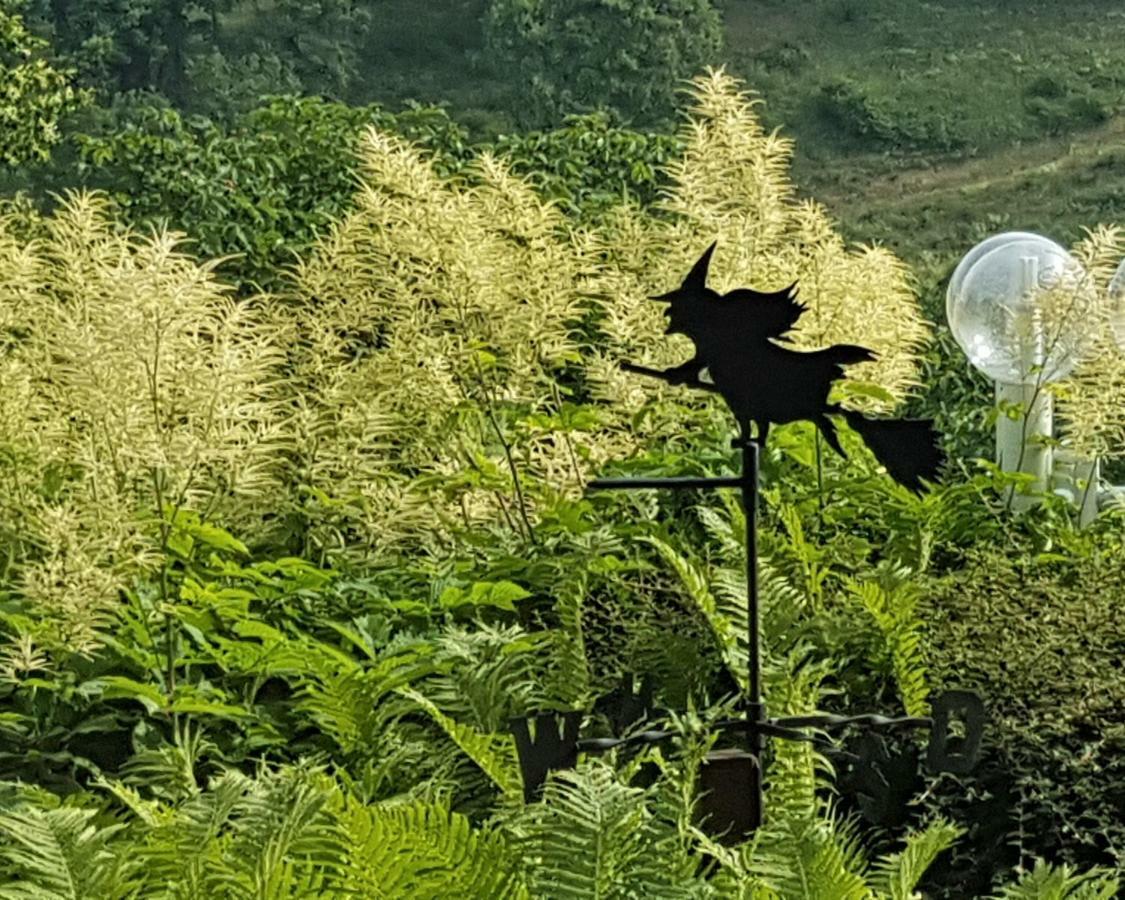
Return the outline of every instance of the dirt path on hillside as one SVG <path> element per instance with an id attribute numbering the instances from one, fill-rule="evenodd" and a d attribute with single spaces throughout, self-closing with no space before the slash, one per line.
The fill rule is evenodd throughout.
<path id="1" fill-rule="evenodd" d="M 918 203 L 922 198 L 953 192 L 969 193 L 1014 183 L 1037 174 L 1059 174 L 1070 168 L 1088 167 L 1093 160 L 1113 152 L 1125 152 L 1125 116 L 1118 116 L 1096 129 L 1021 146 L 1010 147 L 991 155 L 924 168 L 909 169 L 876 176 L 864 185 L 862 197 L 866 203 L 882 207 Z M 818 189 L 817 196 L 831 207 L 836 201 L 855 201 L 854 189 L 846 193 L 825 186 Z"/>

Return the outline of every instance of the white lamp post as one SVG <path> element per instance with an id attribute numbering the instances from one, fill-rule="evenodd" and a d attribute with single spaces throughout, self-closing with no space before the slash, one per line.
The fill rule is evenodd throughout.
<path id="1" fill-rule="evenodd" d="M 1125 259 L 1119 265 L 1108 287 L 1108 296 L 1110 303 L 1110 321 L 1115 341 L 1120 349 L 1125 353 Z"/>
<path id="2" fill-rule="evenodd" d="M 1017 232 L 992 237 L 973 248 L 954 272 L 947 296 L 947 314 L 952 333 L 972 364 L 995 382 L 999 413 L 996 432 L 997 462 L 1004 471 L 1032 474 L 1036 493 L 1048 490 L 1052 469 L 1053 404 L 1046 385 L 1066 376 L 1078 361 L 1085 339 L 1082 327 L 1086 303 L 1085 274 L 1080 266 L 1059 244 L 1037 235 Z M 1026 508 L 1035 502 L 1031 496 L 1012 497 L 1014 508 Z"/>

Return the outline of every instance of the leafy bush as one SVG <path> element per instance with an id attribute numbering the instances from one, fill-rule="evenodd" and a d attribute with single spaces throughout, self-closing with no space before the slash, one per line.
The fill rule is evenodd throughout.
<path id="1" fill-rule="evenodd" d="M 388 135 L 370 133 L 365 142 L 365 187 L 355 210 L 338 224 L 296 275 L 296 333 L 308 336 L 298 349 L 291 383 L 310 403 L 299 452 L 309 497 L 347 496 L 332 538 L 320 534 L 317 544 L 361 548 L 376 537 L 384 549 L 404 542 L 425 545 L 454 528 L 502 522 L 520 540 L 529 541 L 538 509 L 555 494 L 573 497 L 595 466 L 658 438 L 686 446 L 715 420 L 717 405 L 707 401 L 661 414 L 671 392 L 621 372 L 618 359 L 671 361 L 658 309 L 645 298 L 681 277 L 697 247 L 719 237 L 715 273 L 721 279 L 777 285 L 816 271 L 801 293 L 812 310 L 794 336 L 799 347 L 861 340 L 880 354 L 878 362 L 855 368 L 855 389 L 846 402 L 886 410 L 904 397 L 914 382 L 915 352 L 928 335 L 898 260 L 881 248 L 848 249 L 815 205 L 796 202 L 786 172 L 789 143 L 764 130 L 748 100 L 724 74 L 697 79 L 695 109 L 681 136 L 685 153 L 667 167 L 668 189 L 659 218 L 631 205 L 621 206 L 590 231 L 569 223 L 496 158 L 486 154 L 469 170 L 470 180 L 440 178 L 421 152 Z M 397 510 L 391 524 L 375 530 L 367 516 L 373 508 Z M 420 391 L 431 400 L 423 410 L 415 402 Z M 533 485 L 550 485 L 538 497 Z"/>
<path id="2" fill-rule="evenodd" d="M 937 794 L 937 807 L 969 826 L 966 842 L 943 869 L 947 883 L 983 890 L 1002 868 L 1039 856 L 1081 865 L 1125 865 L 1125 833 L 1120 812 L 1125 802 L 1125 748 L 1125 682 L 1118 665 L 1122 650 L 1118 599 L 1125 588 L 1125 571 L 1119 555 L 1119 516 L 1101 520 L 1096 534 L 1035 556 L 1028 545 L 1015 541 L 1005 550 L 974 549 L 965 568 L 951 575 L 927 598 L 925 610 L 936 680 L 977 690 L 985 699 L 989 714 L 984 760 L 971 779 L 953 779 Z"/>
<path id="3" fill-rule="evenodd" d="M 1069 94 L 1059 97 L 1048 95 L 1034 95 L 1025 101 L 1025 107 L 1032 116 L 1041 123 L 1046 132 L 1050 134 L 1061 134 L 1080 129 L 1087 129 L 1106 121 L 1112 116 L 1112 110 L 1104 102 L 1089 94 Z"/>
<path id="4" fill-rule="evenodd" d="M 173 109 L 141 105 L 105 131 L 76 135 L 78 184 L 108 191 L 123 218 L 138 226 L 165 225 L 190 235 L 201 258 L 228 258 L 222 269 L 248 289 L 255 284 L 265 289 L 277 288 L 280 273 L 350 206 L 355 191 L 352 170 L 363 126 L 372 125 L 395 130 L 440 155 L 451 170 L 462 164 L 468 154 L 465 134 L 440 109 L 419 107 L 395 115 L 376 107 L 354 108 L 316 98 L 276 98 L 240 117 L 229 129 L 207 119 L 185 118 Z M 54 178 L 66 185 L 75 185 L 73 174 L 62 170 Z"/>
<path id="5" fill-rule="evenodd" d="M 502 136 L 491 146 L 511 164 L 513 172 L 529 180 L 541 196 L 559 203 L 566 213 L 583 219 L 594 219 L 625 203 L 635 203 L 646 209 L 654 208 L 668 184 L 664 169 L 683 148 L 682 139 L 675 135 L 630 130 L 614 126 L 607 114 L 568 117 L 562 127 L 553 130 Z"/>
<path id="6" fill-rule="evenodd" d="M 486 47 L 500 70 L 521 89 L 525 124 L 536 126 L 552 124 L 566 114 L 590 112 L 605 105 L 636 121 L 652 122 L 668 118 L 674 109 L 676 93 L 682 82 L 715 61 L 721 44 L 721 24 L 712 0 L 625 0 L 551 0 L 490 0 L 484 21 Z"/>
<path id="7" fill-rule="evenodd" d="M 895 147 L 949 150 L 960 146 L 963 142 L 952 123 L 944 116 L 924 116 L 913 110 L 897 108 L 873 97 L 862 84 L 849 78 L 841 78 L 822 85 L 816 99 L 816 104 L 819 114 L 845 133 L 878 144 Z"/>
<path id="8" fill-rule="evenodd" d="M 105 200 L 72 195 L 49 217 L 12 205 L 0 223 L 0 470 L 4 590 L 0 610 L 0 893 L 75 896 L 78 883 L 104 896 L 353 896 L 392 888 L 400 896 L 909 896 L 960 829 L 937 816 L 895 842 L 863 832 L 837 814 L 827 763 L 810 743 L 773 741 L 766 757 L 766 824 L 750 841 L 724 846 L 698 830 L 694 798 L 713 723 L 735 715 L 748 652 L 739 505 L 687 495 L 580 496 L 594 472 L 716 474 L 734 466 L 729 417 L 714 401 L 643 383 L 619 370 L 620 358 L 664 365 L 686 348 L 668 342 L 650 294 L 672 283 L 716 236 L 715 285 L 772 287 L 799 279 L 810 312 L 793 338 L 798 348 L 861 341 L 881 354 L 840 388 L 843 403 L 891 412 L 913 390 L 928 332 L 903 265 L 884 249 L 847 247 L 818 205 L 798 199 L 788 176 L 790 143 L 761 126 L 753 101 L 720 71 L 693 82 L 693 106 L 674 141 L 622 132 L 595 118 L 475 154 L 441 112 L 391 118 L 360 136 L 360 171 L 344 214 L 310 222 L 318 185 L 298 183 L 299 212 L 284 226 L 313 247 L 283 282 L 264 255 L 256 264 L 287 291 L 240 298 L 163 230 L 144 237 L 112 220 Z M 975 566 L 980 543 L 1010 545 L 1015 561 L 1034 552 L 1085 552 L 1116 579 L 1110 540 L 1072 534 L 1057 502 L 1016 523 L 996 500 L 1011 483 L 987 469 L 918 498 L 882 476 L 851 434 L 847 461 L 823 455 L 808 427 L 776 428 L 765 456 L 761 538 L 765 691 L 772 713 L 807 713 L 825 705 L 925 712 L 931 692 L 955 668 L 959 679 L 997 664 L 994 622 L 972 622 L 962 593 L 984 590 L 1022 612 L 1037 586 L 1023 562 L 994 580 Z M 524 805 L 509 717 L 550 709 L 584 710 L 588 732 L 606 734 L 612 723 L 599 700 L 628 673 L 655 679 L 655 699 L 684 737 L 553 776 L 545 804 Z M 216 177 L 265 185 L 293 152 L 272 139 L 151 112 L 169 144 L 138 128 L 129 172 L 153 160 L 170 184 L 162 204 L 192 180 L 161 154 L 195 140 Z M 344 108 L 286 99 L 258 112 L 325 147 L 363 124 Z M 1038 686 L 1035 660 L 983 686 L 1013 735 Z M 1112 877 L 1038 867 L 1009 891 L 1116 891 Z M 1032 816 L 1055 801 L 1018 746 L 1004 748 Z M 1111 757 L 1100 774 L 1076 771 L 1077 800 L 1100 816 L 1117 783 Z M 1083 684 L 1092 671 L 1075 666 L 1068 696 L 1087 719 L 1113 709 Z M 973 565 L 941 582 L 941 615 L 930 609 L 925 572 L 947 572 L 969 559 Z M 1043 556 L 1043 594 L 1068 588 L 1073 572 Z M 198 213 L 201 222 L 255 205 L 245 197 Z M 1091 237 L 1100 273 L 1115 246 L 1108 232 Z M 980 811 L 971 807 L 973 847 L 989 847 Z M 1110 635 L 1082 636 L 1093 657 L 1113 650 Z M 1118 735 L 1108 728 L 1082 749 L 1101 754 Z M 960 811 L 964 800 L 937 786 L 938 807 Z M 1075 602 L 1069 623 L 1108 614 Z M 538 193 L 515 169 L 545 168 Z M 418 127 L 419 144 L 403 139 L 403 117 Z M 575 161 L 607 169 L 596 178 L 575 171 Z M 331 195 L 343 197 L 344 169 L 330 179 Z M 998 813 L 997 845 L 1012 824 Z M 1094 840 L 1118 839 L 1111 823 Z"/>
<path id="9" fill-rule="evenodd" d="M 72 83 L 73 71 L 55 68 L 40 56 L 49 45 L 28 30 L 20 14 L 24 5 L 23 0 L 3 0 L 0 4 L 0 166 L 17 166 L 30 161 L 43 161 L 49 158 L 51 148 L 60 138 L 58 124 L 60 119 L 87 101 L 90 97 L 75 89 Z"/>

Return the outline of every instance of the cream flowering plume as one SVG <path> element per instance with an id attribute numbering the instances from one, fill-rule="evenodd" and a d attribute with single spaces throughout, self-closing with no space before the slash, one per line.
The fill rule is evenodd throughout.
<path id="1" fill-rule="evenodd" d="M 362 186 L 354 212 L 341 221 L 297 274 L 299 297 L 294 381 L 300 401 L 299 472 L 307 491 L 344 500 L 347 512 L 339 523 L 312 522 L 320 548 L 363 546 L 375 552 L 416 542 L 420 534 L 440 535 L 449 516 L 466 524 L 497 518 L 526 533 L 532 512 L 526 479 L 557 480 L 571 463 L 554 435 L 534 425 L 534 416 L 549 411 L 559 390 L 553 375 L 579 359 L 575 330 L 583 309 L 574 288 L 586 263 L 568 238 L 563 216 L 497 160 L 486 155 L 477 160 L 472 186 L 439 178 L 421 153 L 399 139 L 371 130 L 362 144 Z"/>
<path id="2" fill-rule="evenodd" d="M 331 228 L 296 270 L 289 295 L 238 300 L 214 276 L 215 263 L 192 262 L 172 234 L 138 235 L 110 224 L 102 199 L 73 195 L 37 230 L 39 241 L 18 241 L 14 220 L 0 220 L 0 478 L 0 526 L 16 554 L 23 590 L 68 625 L 58 631 L 79 646 L 94 640 L 100 616 L 129 572 L 161 565 L 153 522 L 161 506 L 189 508 L 249 539 L 269 539 L 262 523 L 271 519 L 303 537 L 302 552 L 324 562 L 341 553 L 354 562 L 400 552 L 448 552 L 460 529 L 495 528 L 528 542 L 539 514 L 560 496 L 576 497 L 601 466 L 659 444 L 686 446 L 702 424 L 726 420 L 716 401 L 620 372 L 620 360 L 669 365 L 686 357 L 688 346 L 665 337 L 661 308 L 644 297 L 676 286 L 704 247 L 718 238 L 713 286 L 772 289 L 798 279 L 809 309 L 796 335 L 801 347 L 855 341 L 879 351 L 879 362 L 855 368 L 854 376 L 879 388 L 852 395 L 853 402 L 887 409 L 903 398 L 916 379 L 916 351 L 927 335 L 901 263 L 883 249 L 846 247 L 819 206 L 797 199 L 788 180 L 789 143 L 762 128 L 752 100 L 722 71 L 695 80 L 682 158 L 671 167 L 669 191 L 656 215 L 624 204 L 595 229 L 577 226 L 498 159 L 483 153 L 471 171 L 455 179 L 439 176 L 419 148 L 372 129 L 363 140 L 354 209 Z"/>
<path id="3" fill-rule="evenodd" d="M 13 240 L 0 219 L 0 324 L 3 336 L 0 442 L 4 482 L 0 526 L 19 560 L 18 575 L 24 593 L 57 622 L 57 637 L 79 651 L 94 645 L 102 613 L 113 604 L 126 574 L 160 564 L 156 537 L 161 507 L 189 508 L 252 532 L 269 503 L 279 503 L 277 470 L 283 445 L 279 399 L 271 393 L 280 376 L 281 345 L 256 301 L 238 301 L 212 274 L 213 264 L 199 264 L 179 250 L 177 236 L 163 233 L 145 237 L 114 227 L 101 198 L 71 194 L 46 224 L 46 237 L 27 246 Z"/>
<path id="4" fill-rule="evenodd" d="M 693 428 L 686 406 L 719 410 L 715 403 L 619 371 L 620 360 L 665 365 L 687 357 L 688 346 L 665 337 L 661 307 L 644 298 L 676 285 L 707 244 L 718 238 L 713 286 L 773 289 L 800 279 L 802 299 L 811 306 L 796 335 L 799 347 L 860 342 L 881 354 L 878 362 L 855 367 L 854 378 L 878 387 L 852 396 L 853 404 L 889 412 L 917 382 L 917 352 L 929 336 L 902 264 L 883 248 L 848 249 L 819 205 L 797 200 L 788 178 L 790 142 L 763 129 L 751 99 L 723 72 L 712 72 L 694 82 L 694 104 L 684 128 L 686 154 L 670 168 L 671 185 L 658 216 L 623 205 L 594 230 L 576 227 L 497 160 L 486 154 L 466 180 L 441 179 L 422 152 L 396 138 L 371 130 L 364 141 L 358 208 L 339 223 L 298 271 L 294 323 L 301 338 L 294 369 L 300 408 L 298 468 L 307 497 L 306 515 L 316 547 L 377 553 L 396 548 L 438 547 L 448 540 L 448 526 L 502 525 L 526 537 L 542 503 L 560 493 L 575 496 L 600 465 Z M 661 414 L 634 421 L 633 413 L 655 402 Z"/>
<path id="5" fill-rule="evenodd" d="M 663 201 L 664 218 L 652 218 L 625 208 L 607 232 L 592 239 L 611 264 L 600 272 L 599 296 L 605 298 L 607 336 L 611 339 L 594 365 L 609 394 L 640 400 L 635 377 L 618 372 L 615 359 L 624 350 L 640 363 L 661 364 L 690 355 L 682 338 L 677 350 L 659 336 L 663 329 L 662 308 L 644 298 L 674 288 L 711 241 L 717 241 L 709 285 L 721 293 L 740 286 L 773 291 L 798 281 L 801 301 L 809 307 L 794 331 L 795 346 L 812 349 L 836 343 L 857 343 L 877 351 L 879 361 L 855 366 L 850 378 L 879 388 L 851 395 L 848 405 L 888 413 L 917 385 L 918 352 L 931 338 L 930 326 L 922 317 L 905 265 L 887 250 L 876 247 L 848 248 L 820 205 L 798 199 L 788 174 L 792 142 L 764 129 L 756 111 L 757 101 L 720 69 L 694 80 L 690 94 L 694 101 L 681 134 L 686 146 L 683 156 L 668 168 L 672 183 Z"/>
<path id="6" fill-rule="evenodd" d="M 1092 295 L 1092 302 L 1072 305 L 1076 313 L 1066 325 L 1094 338 L 1085 346 L 1085 352 L 1077 367 L 1068 377 L 1049 387 L 1056 398 L 1061 434 L 1071 451 L 1087 459 L 1120 458 L 1125 455 L 1125 354 L 1116 344 L 1111 318 L 1114 314 L 1108 293 L 1109 284 L 1125 252 L 1125 233 L 1118 227 L 1101 226 L 1087 231 L 1086 237 L 1071 249 L 1071 253 L 1085 270 L 1082 293 Z"/>

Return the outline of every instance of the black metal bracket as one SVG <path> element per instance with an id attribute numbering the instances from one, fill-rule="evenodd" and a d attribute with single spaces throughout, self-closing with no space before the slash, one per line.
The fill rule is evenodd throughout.
<path id="1" fill-rule="evenodd" d="M 970 771 L 979 757 L 984 725 L 984 706 L 977 694 L 957 689 L 938 696 L 933 703 L 933 717 L 888 717 L 877 714 L 846 716 L 819 714 L 758 720 L 730 719 L 716 723 L 713 730 L 808 742 L 840 754 L 857 766 L 858 785 L 865 793 L 874 794 L 882 777 L 878 765 L 890 759 L 876 733 L 904 728 L 930 728 L 927 762 L 931 772 L 961 774 Z M 627 736 L 579 738 L 581 711 L 539 714 L 511 720 L 525 786 L 525 797 L 529 802 L 538 797 L 549 771 L 574 767 L 579 754 L 601 754 L 620 749 L 644 747 L 687 736 L 686 732 L 651 728 Z M 803 729 L 840 730 L 857 727 L 866 729 L 857 754 L 843 751 L 838 742 L 824 736 L 806 733 Z M 964 735 L 953 736 L 954 724 L 959 723 Z M 535 737 L 530 737 L 529 724 L 535 724 Z"/>
<path id="2" fill-rule="evenodd" d="M 510 727 L 514 735 L 524 788 L 524 800 L 529 803 L 539 799 L 548 774 L 552 771 L 572 768 L 577 764 L 578 736 L 582 716 L 581 712 L 570 711 L 559 713 L 541 713 L 534 716 L 510 719 Z M 534 735 L 529 727 L 534 723 Z"/>

